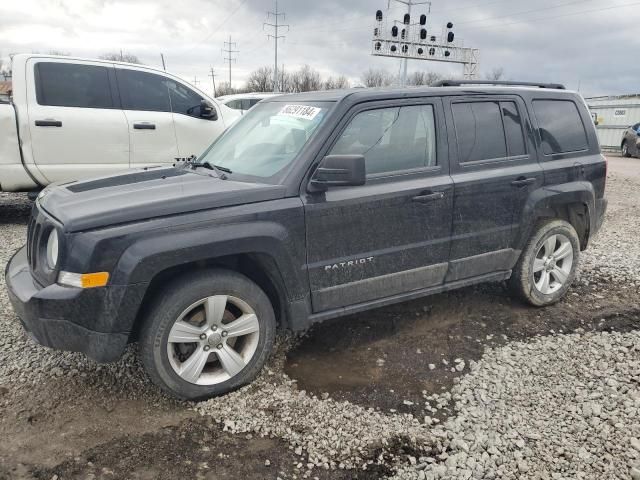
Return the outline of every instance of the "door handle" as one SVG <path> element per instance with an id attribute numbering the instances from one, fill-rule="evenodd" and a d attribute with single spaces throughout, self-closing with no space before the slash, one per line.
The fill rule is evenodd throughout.
<path id="1" fill-rule="evenodd" d="M 150 130 L 154 130 L 156 129 L 156 125 L 151 123 L 145 122 L 141 122 L 143 123 L 134 123 L 134 126 L 133 124 L 134 129 Z"/>
<path id="2" fill-rule="evenodd" d="M 35 122 L 35 126 L 50 127 L 62 127 L 62 122 L 57 120 L 54 120 L 48 119 L 46 120 L 36 120 Z"/>
<path id="3" fill-rule="evenodd" d="M 533 177 L 528 178 L 520 177 L 519 178 L 511 182 L 511 185 L 515 187 L 523 187 L 534 184 L 535 183 L 537 179 Z"/>
<path id="4" fill-rule="evenodd" d="M 421 203 L 427 203 L 444 198 L 445 194 L 444 190 L 438 192 L 428 193 L 421 195 L 416 196 L 412 198 L 413 203 L 414 202 Z"/>

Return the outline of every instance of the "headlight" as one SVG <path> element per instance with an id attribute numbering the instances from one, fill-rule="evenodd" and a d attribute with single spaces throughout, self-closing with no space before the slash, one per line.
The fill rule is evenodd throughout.
<path id="1" fill-rule="evenodd" d="M 59 242 L 57 229 L 53 228 L 50 233 L 47 241 L 46 254 L 46 258 L 48 267 L 52 270 L 56 268 L 58 260 L 59 246 Z"/>

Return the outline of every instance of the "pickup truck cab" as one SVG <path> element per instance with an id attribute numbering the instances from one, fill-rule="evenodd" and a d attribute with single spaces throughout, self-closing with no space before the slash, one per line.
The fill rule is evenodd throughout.
<path id="1" fill-rule="evenodd" d="M 90 60 L 34 54 L 21 54 L 13 57 L 12 102 L 0 103 L 0 191 L 36 191 L 50 183 L 75 180 L 98 175 L 109 175 L 132 168 L 172 165 L 176 160 L 200 155 L 240 114 L 208 96 L 172 74 L 145 66 L 101 60 Z"/>
<path id="2" fill-rule="evenodd" d="M 27 245 L 10 260 L 5 275 L 9 297 L 25 328 L 41 343 L 54 348 L 80 351 L 99 361 L 114 361 L 130 342 L 139 341 L 143 363 L 154 382 L 178 398 L 200 399 L 227 392 L 254 379 L 273 346 L 276 327 L 301 330 L 315 322 L 478 283 L 507 281 L 513 293 L 535 307 L 557 302 L 568 290 L 576 274 L 580 256 L 602 224 L 607 203 L 604 197 L 606 166 L 587 107 L 579 95 L 556 86 L 474 86 L 453 82 L 455 86 L 390 90 L 364 89 L 279 96 L 264 100 L 248 112 L 196 160 L 173 168 L 160 168 L 49 187 L 39 194 L 29 225 Z"/>

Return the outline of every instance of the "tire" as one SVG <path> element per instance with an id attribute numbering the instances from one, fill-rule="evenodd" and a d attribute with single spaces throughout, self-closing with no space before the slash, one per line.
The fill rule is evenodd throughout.
<path id="1" fill-rule="evenodd" d="M 533 306 L 540 307 L 550 305 L 557 302 L 565 295 L 575 278 L 580 254 L 580 247 L 578 235 L 572 225 L 562 220 L 551 220 L 538 225 L 522 252 L 509 281 L 509 286 L 512 293 Z M 545 275 L 548 280 L 545 284 Z"/>
<path id="2" fill-rule="evenodd" d="M 627 141 L 623 142 L 621 149 L 622 156 L 627 158 L 631 157 L 631 155 L 628 148 Z"/>
<path id="3" fill-rule="evenodd" d="M 203 271 L 181 277 L 166 287 L 155 297 L 156 301 L 146 316 L 141 331 L 139 346 L 144 367 L 153 382 L 172 396 L 186 400 L 202 400 L 227 393 L 253 381 L 267 360 L 274 344 L 276 327 L 275 315 L 270 300 L 257 284 L 239 273 L 227 270 L 216 269 Z"/>

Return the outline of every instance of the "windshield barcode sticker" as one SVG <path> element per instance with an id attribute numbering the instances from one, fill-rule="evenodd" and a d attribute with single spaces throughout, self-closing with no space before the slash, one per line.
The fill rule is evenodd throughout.
<path id="1" fill-rule="evenodd" d="M 304 119 L 311 120 L 316 117 L 321 110 L 321 108 L 303 105 L 285 105 L 278 114 L 281 115 Z"/>

